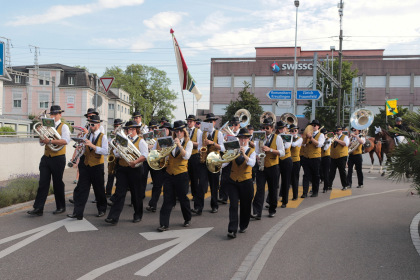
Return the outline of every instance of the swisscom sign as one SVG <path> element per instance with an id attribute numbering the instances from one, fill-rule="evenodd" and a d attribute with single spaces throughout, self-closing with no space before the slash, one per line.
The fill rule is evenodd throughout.
<path id="1" fill-rule="evenodd" d="M 294 70 L 294 63 L 285 63 L 281 64 L 281 68 L 278 64 L 279 63 L 273 62 L 275 63 L 271 64 L 271 69 L 272 67 L 273 72 L 279 72 L 279 70 Z M 311 63 L 297 63 L 297 67 L 296 70 L 312 70 L 313 68 L 313 64 Z M 275 71 L 276 70 L 278 71 Z"/>

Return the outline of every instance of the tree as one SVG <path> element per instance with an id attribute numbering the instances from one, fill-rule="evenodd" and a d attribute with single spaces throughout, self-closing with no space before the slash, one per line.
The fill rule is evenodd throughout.
<path id="1" fill-rule="evenodd" d="M 250 84 L 244 81 L 244 88 L 239 92 L 239 96 L 234 102 L 232 99 L 226 109 L 225 115 L 222 118 L 222 125 L 231 119 L 235 114 L 237 110 L 241 109 L 245 109 L 249 111 L 251 115 L 251 119 L 250 124 L 255 127 L 259 127 L 260 123 L 260 116 L 262 115 L 263 111 L 262 107 L 259 104 L 259 99 L 254 96 L 249 92 Z"/>
<path id="2" fill-rule="evenodd" d="M 317 106 L 315 109 L 316 119 L 318 119 L 323 126 L 330 131 L 335 128 L 337 120 L 337 115 L 336 108 L 338 100 L 338 88 L 334 86 L 333 95 L 328 97 L 324 96 L 324 107 Z M 344 61 L 342 63 L 342 94 L 351 92 L 352 86 L 352 79 L 357 76 L 358 69 L 352 70 L 351 69 L 352 62 Z M 304 113 L 305 117 L 309 120 L 311 115 L 312 109 L 312 101 L 309 101 L 304 109 Z M 317 74 L 317 89 L 322 91 L 322 79 L 325 79 Z M 338 77 L 338 67 L 339 63 L 338 60 L 335 60 L 333 70 L 334 68 L 334 77 Z M 342 106 L 342 110 L 349 110 L 344 108 Z"/>
<path id="3" fill-rule="evenodd" d="M 369 132 L 368 135 L 373 137 L 375 134 L 375 126 L 383 128 L 388 130 L 388 126 L 394 127 L 395 123 L 395 118 L 397 117 L 401 117 L 404 119 L 406 114 L 409 112 L 408 108 L 402 108 L 402 106 L 397 106 L 398 112 L 396 115 L 392 116 L 388 116 L 388 124 L 387 126 L 386 120 L 386 116 L 385 105 L 384 103 L 384 107 L 379 109 L 380 112 L 374 116 L 374 120 L 372 124 L 369 128 Z"/>
<path id="4" fill-rule="evenodd" d="M 172 111 L 177 107 L 172 103 L 176 98 L 176 93 L 169 89 L 170 81 L 165 72 L 154 67 L 137 64 L 128 65 L 125 71 L 116 66 L 106 69 L 104 76 L 112 76 L 115 78 L 113 86 L 121 88 L 130 94 L 130 102 L 133 106 L 135 111 L 141 111 L 143 116 L 143 122 L 148 123 L 152 118 L 159 119 L 164 116 L 170 119 L 174 118 Z"/>

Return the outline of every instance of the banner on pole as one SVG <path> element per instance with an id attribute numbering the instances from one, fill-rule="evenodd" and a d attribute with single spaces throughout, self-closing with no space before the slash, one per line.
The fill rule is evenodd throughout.
<path id="1" fill-rule="evenodd" d="M 386 115 L 394 115 L 398 113 L 397 102 L 398 99 L 389 99 L 387 100 L 386 101 Z"/>

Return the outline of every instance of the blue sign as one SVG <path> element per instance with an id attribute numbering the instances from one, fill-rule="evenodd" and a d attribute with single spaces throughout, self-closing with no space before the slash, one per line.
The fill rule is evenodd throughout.
<path id="1" fill-rule="evenodd" d="M 322 97 L 322 93 L 320 91 L 316 90 L 307 90 L 303 91 L 297 91 L 297 95 L 296 99 L 299 100 L 317 100 Z"/>
<path id="2" fill-rule="evenodd" d="M 0 42 L 0 76 L 3 76 L 4 74 L 4 43 L 2 42 Z"/>
<path id="3" fill-rule="evenodd" d="M 283 90 L 271 90 L 271 91 L 267 93 L 267 97 L 270 99 L 291 100 L 292 93 L 291 91 Z"/>

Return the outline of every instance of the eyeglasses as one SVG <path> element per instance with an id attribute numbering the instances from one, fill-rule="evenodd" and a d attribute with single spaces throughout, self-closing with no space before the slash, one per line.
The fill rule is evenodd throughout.
<path id="1" fill-rule="evenodd" d="M 299 130 L 290 130 L 290 132 L 297 132 Z"/>
<path id="2" fill-rule="evenodd" d="M 354 132 L 357 130 L 355 129 L 350 130 Z"/>
<path id="3" fill-rule="evenodd" d="M 96 125 L 95 123 L 90 123 L 89 125 L 92 127 Z"/>
<path id="4" fill-rule="evenodd" d="M 267 127 L 262 127 L 262 130 L 268 130 L 269 129 L 268 125 Z"/>
<path id="5" fill-rule="evenodd" d="M 317 124 L 312 124 L 313 127 L 317 126 Z"/>
<path id="6" fill-rule="evenodd" d="M 183 132 L 183 130 L 175 130 L 175 133 Z"/>

